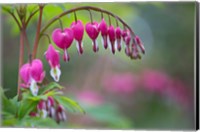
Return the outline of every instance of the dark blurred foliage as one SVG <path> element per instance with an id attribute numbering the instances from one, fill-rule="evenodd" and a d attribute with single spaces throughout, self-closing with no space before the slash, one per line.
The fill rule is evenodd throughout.
<path id="1" fill-rule="evenodd" d="M 68 126 L 72 128 L 114 128 L 118 129 L 122 128 L 131 129 L 194 129 L 194 104 L 193 100 L 194 96 L 194 59 L 195 37 L 195 2 L 145 2 L 141 3 L 137 2 L 133 3 L 97 3 L 93 4 L 89 3 L 75 4 L 51 5 L 47 5 L 45 11 L 43 19 L 43 25 L 51 18 L 55 15 L 61 13 L 63 9 L 66 10 L 76 6 L 87 5 L 91 5 L 106 9 L 118 15 L 132 27 L 135 33 L 139 35 L 144 43 L 146 50 L 146 54 L 142 56 L 142 59 L 134 61 L 125 56 L 124 49 L 121 53 L 117 53 L 113 56 L 109 50 L 103 50 L 99 36 L 99 40 L 100 49 L 99 53 L 93 53 L 91 42 L 86 34 L 84 36 L 84 54 L 79 57 L 74 44 L 70 49 L 71 60 L 68 64 L 61 61 L 61 67 L 62 73 L 60 83 L 66 87 L 65 91 L 66 95 L 71 96 L 82 102 L 85 100 L 78 98 L 82 91 L 93 91 L 98 94 L 97 100 L 102 97 L 105 102 L 96 106 L 88 106 L 83 104 L 88 114 L 84 115 L 69 114 Z M 19 34 L 10 16 L 4 13 L 2 27 L 3 41 L 3 85 L 4 89 L 8 89 L 7 96 L 12 97 L 16 95 L 19 42 Z M 167 85 L 159 92 L 145 90 L 144 82 L 139 79 L 141 81 L 131 81 L 140 78 L 145 75 L 145 71 L 149 69 L 157 73 L 158 72 L 167 76 L 168 80 L 182 84 L 174 84 L 169 93 Z M 50 81 L 51 79 L 49 72 L 50 69 L 43 55 L 48 45 L 48 41 L 45 37 L 41 39 L 38 53 L 38 57 L 43 60 L 47 75 Z M 28 35 L 31 46 L 34 41 L 37 17 L 34 17 L 34 21 L 30 25 L 28 29 Z M 82 11 L 77 13 L 79 19 L 83 20 L 84 24 L 89 21 L 88 12 Z M 69 27 L 70 23 L 74 20 L 73 15 L 68 15 L 62 19 L 64 26 Z M 182 104 L 174 98 L 180 94 L 185 96 L 178 98 L 184 98 L 184 102 L 188 102 Z M 54 23 L 47 32 L 51 35 L 51 33 L 55 27 L 59 27 L 58 23 Z M 90 105 L 90 99 L 95 100 L 96 96 L 90 93 L 85 96 L 89 98 Z M 100 13 L 94 13 L 94 19 L 100 22 Z M 108 89 L 112 86 L 119 89 L 114 91 Z M 159 81 L 160 76 L 155 76 L 154 79 Z M 104 85 L 105 77 L 109 85 Z M 111 118 L 116 116 L 119 115 L 119 118 Z M 115 121 L 124 120 L 121 122 L 115 122 Z M 107 115 L 104 119 L 102 115 Z M 111 76 L 115 76 L 113 80 Z M 118 82 L 113 81 L 119 79 Z M 133 85 L 137 82 L 137 86 Z M 26 55 L 25 60 L 28 60 Z M 124 73 L 127 76 L 123 77 Z M 128 89 L 128 95 L 126 92 Z M 182 90 L 177 90 L 179 88 Z M 171 92 L 174 94 L 169 94 Z"/>

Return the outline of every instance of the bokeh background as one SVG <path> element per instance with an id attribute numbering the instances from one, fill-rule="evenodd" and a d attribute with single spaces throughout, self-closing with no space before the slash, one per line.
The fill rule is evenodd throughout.
<path id="1" fill-rule="evenodd" d="M 71 113 L 67 112 L 68 120 L 59 127 L 76 128 L 121 129 L 194 129 L 194 75 L 195 21 L 195 2 L 145 2 L 141 3 L 137 2 L 125 3 L 86 3 L 50 4 L 45 7 L 42 25 L 48 22 L 51 18 L 65 10 L 78 6 L 87 5 L 99 7 L 110 11 L 116 14 L 129 24 L 135 33 L 140 36 L 146 49 L 146 54 L 142 56 L 142 60 L 131 60 L 125 55 L 124 50 L 113 55 L 108 48 L 106 51 L 101 44 L 101 38 L 99 34 L 98 40 L 100 48 L 98 53 L 93 53 L 91 41 L 85 32 L 84 36 L 84 54 L 80 56 L 77 52 L 75 43 L 70 47 L 69 52 L 71 59 L 69 63 L 64 63 L 61 57 L 61 67 L 62 73 L 60 83 L 65 86 L 64 93 L 69 97 L 73 98 L 80 103 L 85 110 L 86 114 Z M 19 46 L 19 32 L 16 24 L 8 14 L 3 13 L 2 17 L 3 61 L 3 88 L 7 89 L 6 95 L 11 98 L 17 94 L 17 77 Z M 48 40 L 44 36 L 40 41 L 37 57 L 42 58 L 48 80 L 53 81 L 49 74 L 50 68 L 43 55 L 48 45 Z M 37 21 L 37 14 L 27 30 L 29 40 L 32 48 L 34 40 Z M 76 16 L 82 20 L 85 25 L 90 20 L 88 11 L 78 11 Z M 74 15 L 72 14 L 62 18 L 63 26 L 68 28 L 74 20 Z M 54 28 L 60 27 L 57 21 L 46 31 L 50 36 Z M 101 14 L 93 11 L 93 19 L 100 22 Z M 35 5 L 28 5 L 34 8 Z M 112 20 L 113 26 L 116 23 Z M 104 17 L 108 21 L 107 16 Z M 24 58 L 27 60 L 28 56 Z"/>

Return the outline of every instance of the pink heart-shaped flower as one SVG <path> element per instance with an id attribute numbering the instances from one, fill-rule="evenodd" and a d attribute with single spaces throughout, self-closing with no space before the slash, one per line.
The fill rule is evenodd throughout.
<path id="1" fill-rule="evenodd" d="M 86 31 L 88 35 L 92 40 L 96 40 L 96 38 L 97 38 L 99 34 L 98 23 L 96 22 L 90 23 L 90 22 L 86 24 Z"/>
<path id="2" fill-rule="evenodd" d="M 99 34 L 99 24 L 96 22 L 90 23 L 90 22 L 86 24 L 86 31 L 88 35 L 92 40 L 93 42 L 92 41 L 93 45 L 93 51 L 96 52 L 99 50 L 98 46 L 98 42 L 97 44 L 96 40 Z"/>
<path id="3" fill-rule="evenodd" d="M 76 21 L 78 22 L 73 22 L 71 25 L 71 27 L 74 33 L 74 38 L 78 41 L 82 41 L 84 33 L 84 26 L 81 20 Z"/>
<path id="4" fill-rule="evenodd" d="M 58 28 L 54 30 L 52 34 L 52 38 L 54 42 L 59 48 L 64 49 L 68 49 L 71 45 L 73 41 L 74 37 L 74 34 L 72 29 L 68 28 L 66 28 L 62 31 L 63 30 Z"/>

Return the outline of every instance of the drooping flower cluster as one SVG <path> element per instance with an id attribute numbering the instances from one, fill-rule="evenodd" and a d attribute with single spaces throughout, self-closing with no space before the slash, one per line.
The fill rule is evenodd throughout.
<path id="1" fill-rule="evenodd" d="M 101 23 L 95 22 L 97 21 L 89 22 L 85 25 L 85 30 L 87 34 L 92 41 L 93 51 L 98 53 L 99 49 L 97 39 L 100 33 L 102 37 L 102 44 L 106 50 L 108 46 L 109 47 L 112 53 L 115 54 L 116 50 L 121 51 L 122 47 L 122 38 L 125 44 L 125 51 L 126 55 L 133 59 L 137 59 L 141 57 L 139 53 L 138 46 L 143 54 L 145 51 L 143 44 L 139 37 L 133 34 L 132 30 L 126 29 L 122 30 L 118 25 L 116 28 L 113 25 L 107 26 L 106 22 L 103 17 Z M 78 53 L 81 54 L 83 53 L 83 42 L 84 30 L 84 26 L 81 20 L 77 20 L 71 24 L 70 28 L 61 29 L 59 28 L 55 29 L 52 34 L 52 38 L 55 44 L 64 51 L 64 53 L 63 57 L 64 61 L 68 61 L 71 59 L 67 50 L 69 49 L 72 44 L 74 39 L 75 39 L 77 44 L 76 45 Z"/>
<path id="2" fill-rule="evenodd" d="M 39 59 L 35 59 L 23 65 L 20 69 L 20 77 L 22 78 L 23 82 L 21 85 L 21 87 L 26 88 L 30 88 L 32 95 L 37 96 L 39 89 L 39 85 L 38 87 L 37 83 L 42 83 L 43 80 L 45 76 L 45 71 L 43 71 L 43 65 L 41 60 Z M 59 52 L 55 50 L 53 46 L 50 43 L 49 46 L 46 52 L 45 53 L 46 59 L 51 67 L 50 74 L 55 81 L 58 82 L 60 78 L 61 73 L 60 69 L 60 65 Z"/>
<path id="3" fill-rule="evenodd" d="M 54 97 L 49 96 L 47 100 L 40 100 L 37 106 L 37 110 L 35 111 L 30 112 L 30 114 L 29 115 L 34 117 L 35 116 L 44 118 L 49 117 L 55 120 L 56 120 L 57 123 L 59 123 L 59 122 L 67 120 L 67 119 L 63 106 L 55 102 L 56 101 L 52 98 Z"/>

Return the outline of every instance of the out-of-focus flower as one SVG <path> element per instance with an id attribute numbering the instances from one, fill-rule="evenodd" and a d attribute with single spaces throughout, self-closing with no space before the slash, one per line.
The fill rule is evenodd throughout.
<path id="1" fill-rule="evenodd" d="M 29 116 L 34 117 L 38 116 L 37 112 L 31 112 L 30 111 Z"/>
<path id="2" fill-rule="evenodd" d="M 84 53 L 83 52 L 83 45 L 82 41 L 84 33 L 84 26 L 81 20 L 77 20 L 77 21 L 72 23 L 71 26 L 71 27 L 73 31 L 75 40 L 77 41 L 77 46 L 76 44 L 78 52 L 80 54 Z"/>
<path id="3" fill-rule="evenodd" d="M 67 119 L 63 106 L 59 104 L 56 110 L 56 120 L 59 124 L 60 121 L 66 121 Z"/>
<path id="4" fill-rule="evenodd" d="M 149 70 L 145 71 L 144 71 L 142 75 L 142 80 L 141 80 L 143 87 L 144 87 L 149 90 L 158 92 L 162 92 L 162 90 L 166 89 L 168 87 L 170 79 L 165 73 L 157 71 Z"/>
<path id="5" fill-rule="evenodd" d="M 77 94 L 77 96 L 78 100 L 79 100 L 84 103 L 92 106 L 101 105 L 104 101 L 102 96 L 96 92 L 91 90 L 86 90 L 84 91 L 83 91 Z"/>
<path id="6" fill-rule="evenodd" d="M 35 60 L 32 60 L 32 62 L 24 64 L 20 69 L 20 75 L 22 79 L 25 82 L 21 85 L 25 87 L 30 87 L 30 89 L 33 95 L 36 96 L 38 92 L 39 88 L 37 85 L 37 83 L 41 83 L 43 80 L 45 76 L 45 72 L 43 70 L 43 65 L 41 61 L 42 60 L 37 59 L 33 59 Z"/>
<path id="7" fill-rule="evenodd" d="M 104 78 L 103 83 L 103 85 L 108 91 L 113 92 L 119 93 L 123 94 L 124 93 L 126 94 L 134 92 L 137 88 L 138 84 L 138 80 L 137 76 L 134 75 L 129 73 L 122 73 L 124 74 L 120 74 L 108 75 L 108 76 Z"/>
<path id="8" fill-rule="evenodd" d="M 48 62 L 51 68 L 51 69 L 50 73 L 54 80 L 57 82 L 59 81 L 61 73 L 60 68 L 60 63 L 59 52 L 55 50 L 53 46 L 50 44 L 47 51 L 45 53 L 46 59 Z"/>
<path id="9" fill-rule="evenodd" d="M 70 58 L 68 53 L 67 50 L 71 45 L 73 41 L 74 37 L 73 30 L 70 28 L 66 28 L 62 31 L 63 30 L 58 28 L 54 30 L 52 34 L 52 38 L 55 44 L 60 48 L 64 50 L 64 55 L 63 57 L 64 61 L 69 61 Z"/>
<path id="10" fill-rule="evenodd" d="M 37 110 L 40 117 L 45 118 L 48 116 L 47 108 L 46 103 L 44 100 L 40 100 L 37 106 Z"/>
<path id="11" fill-rule="evenodd" d="M 187 86 L 180 80 L 176 79 L 172 79 L 174 80 L 171 80 L 169 85 L 167 89 L 165 90 L 164 90 L 166 95 L 170 98 L 174 99 L 176 101 L 183 106 L 187 107 L 191 105 L 192 101 L 191 94 L 192 94 L 189 90 Z"/>

